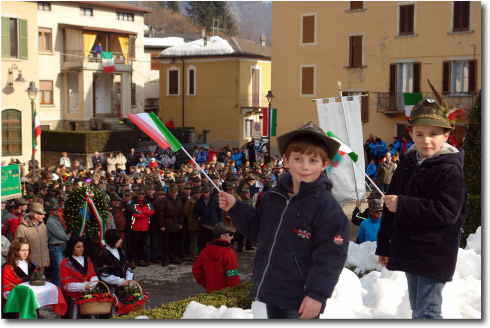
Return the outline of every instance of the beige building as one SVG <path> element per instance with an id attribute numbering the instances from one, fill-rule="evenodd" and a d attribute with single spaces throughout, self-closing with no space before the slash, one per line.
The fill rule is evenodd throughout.
<path id="1" fill-rule="evenodd" d="M 2 89 L 1 100 L 2 122 L 2 162 L 9 163 L 12 158 L 17 159 L 25 163 L 31 160 L 33 151 L 32 135 L 33 131 L 31 101 L 26 91 L 30 81 L 34 81 L 39 89 L 38 68 L 38 51 L 37 2 L 1 2 L 2 59 L 1 72 Z M 39 113 L 39 95 L 34 100 L 35 107 Z M 36 153 L 36 160 L 40 161 L 40 142 L 38 138 L 39 148 Z M 21 76 L 24 82 L 19 82 Z"/>
<path id="2" fill-rule="evenodd" d="M 142 112 L 144 105 L 144 69 L 145 63 L 143 59 L 144 47 L 144 14 L 152 11 L 127 2 L 121 1 L 69 1 L 56 2 L 38 2 L 37 14 L 39 42 L 36 46 L 39 52 L 39 83 L 41 91 L 39 115 L 43 129 L 76 130 L 101 129 L 103 120 L 123 118 L 131 113 Z M 103 73 L 102 54 L 93 47 L 101 45 L 103 51 L 111 52 L 114 60 L 115 72 Z"/>
<path id="3" fill-rule="evenodd" d="M 213 36 L 186 43 L 185 45 L 168 48 L 159 56 L 160 80 L 159 114 L 164 123 L 173 116 L 176 127 L 194 127 L 197 133 L 202 130 L 210 130 L 209 143 L 218 149 L 226 143 L 231 147 L 238 147 L 251 140 L 253 123 L 262 121 L 262 109 L 268 106 L 266 95 L 271 86 L 271 65 L 270 48 L 265 46 L 265 41 L 261 44 L 234 37 L 224 38 Z"/>
<path id="4" fill-rule="evenodd" d="M 311 120 L 318 123 L 317 109 L 313 99 L 339 96 L 337 81 L 341 81 L 344 94 L 348 95 L 363 94 L 362 113 L 364 140 L 372 133 L 390 144 L 394 135 L 400 138 L 406 133 L 403 92 L 421 92 L 424 97 L 433 97 L 427 78 L 431 81 L 449 105 L 470 110 L 476 93 L 481 87 L 481 4 L 477 1 L 465 2 L 413 1 L 394 2 L 360 1 L 312 2 L 272 2 L 272 55 L 274 59 L 272 70 L 272 90 L 275 96 L 273 106 L 278 108 L 277 136 Z M 465 119 L 456 123 L 456 143 L 460 143 L 465 130 Z M 271 144 L 276 145 L 274 137 Z"/>

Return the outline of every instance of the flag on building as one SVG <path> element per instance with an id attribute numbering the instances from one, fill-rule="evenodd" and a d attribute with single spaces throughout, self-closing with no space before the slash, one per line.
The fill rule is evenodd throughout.
<path id="1" fill-rule="evenodd" d="M 337 98 L 319 99 L 316 100 L 319 124 L 323 131 L 329 131 L 328 135 L 338 140 L 341 144 L 339 151 L 335 156 L 327 170 L 327 174 L 333 183 L 332 194 L 337 201 L 342 204 L 345 202 L 364 198 L 366 189 L 364 173 L 353 162 L 362 163 L 360 167 L 364 167 L 364 158 L 363 137 L 361 115 L 361 96 L 352 96 L 351 98 L 343 97 L 343 105 Z M 347 157 L 341 155 L 348 155 L 352 160 L 342 160 Z M 334 135 L 331 131 L 335 131 Z"/>
<path id="2" fill-rule="evenodd" d="M 271 109 L 271 136 L 276 136 L 277 117 L 277 109 L 273 108 L 275 109 Z"/>
<path id="3" fill-rule="evenodd" d="M 161 120 L 152 112 L 150 113 L 129 114 L 128 118 L 133 122 L 151 138 L 161 147 L 165 150 L 165 149 L 170 148 L 175 152 L 182 148 L 181 144 L 165 126 Z"/>
<path id="4" fill-rule="evenodd" d="M 408 120 L 410 116 L 411 111 L 416 104 L 423 99 L 422 94 L 423 93 L 403 93 L 404 99 L 404 107 L 406 115 L 406 119 Z"/>
<path id="5" fill-rule="evenodd" d="M 263 131 L 262 135 L 264 136 L 268 136 L 268 121 L 269 123 L 268 114 L 268 108 L 262 108 L 262 123 Z"/>
<path id="6" fill-rule="evenodd" d="M 270 136 L 276 136 L 277 116 L 277 109 L 271 109 L 270 117 L 269 118 L 268 108 L 262 108 L 262 112 L 263 132 L 263 136 L 268 136 L 268 128 L 270 128 Z"/>
<path id="7" fill-rule="evenodd" d="M 33 154 L 34 156 L 38 148 L 37 137 L 39 137 L 41 134 L 41 130 L 39 118 L 36 110 L 34 110 L 34 114 L 33 131 Z"/>
<path id="8" fill-rule="evenodd" d="M 114 62 L 112 52 L 108 52 L 102 51 L 101 54 L 102 58 L 103 70 L 104 73 L 114 72 L 115 70 Z"/>

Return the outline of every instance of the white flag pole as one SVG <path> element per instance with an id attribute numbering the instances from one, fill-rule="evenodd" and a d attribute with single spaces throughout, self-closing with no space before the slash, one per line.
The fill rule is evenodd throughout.
<path id="1" fill-rule="evenodd" d="M 385 195 L 373 181 L 367 174 L 356 162 L 352 161 L 352 163 L 354 163 L 364 174 L 367 178 L 381 194 L 384 198 L 385 196 Z"/>
<path id="2" fill-rule="evenodd" d="M 218 187 L 213 181 L 204 171 L 200 166 L 201 165 L 197 165 L 198 169 L 206 176 L 209 181 L 218 191 L 219 192 L 221 192 L 220 188 L 218 188 Z M 190 154 L 186 151 L 184 147 L 182 147 L 181 150 L 183 150 L 186 155 L 192 160 L 190 161 L 194 161 Z"/>
<path id="3" fill-rule="evenodd" d="M 348 145 L 350 148 L 351 144 L 349 130 L 347 124 L 346 120 L 347 121 L 344 104 L 342 93 L 341 81 L 338 81 L 338 85 L 340 97 L 341 98 L 342 108 L 344 116 L 344 120 L 347 136 Z M 352 168 L 354 181 L 356 192 L 356 196 L 357 200 L 359 200 L 357 184 L 357 182 L 354 170 L 354 166 L 352 164 Z M 353 160 L 352 163 L 355 163 Z"/>

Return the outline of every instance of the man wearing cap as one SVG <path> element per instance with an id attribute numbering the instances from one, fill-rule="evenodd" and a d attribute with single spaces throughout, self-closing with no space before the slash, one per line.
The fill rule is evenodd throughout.
<path id="1" fill-rule="evenodd" d="M 46 225 L 44 224 L 43 220 L 46 213 L 44 210 L 43 205 L 35 202 L 31 207 L 29 216 L 26 216 L 19 226 L 16 231 L 15 238 L 24 237 L 28 239 L 30 246 L 31 258 L 38 268 L 39 269 L 51 266 L 50 265 L 50 260 L 48 244 L 48 238 Z"/>
<path id="2" fill-rule="evenodd" d="M 194 261 L 196 260 L 198 253 L 198 239 L 200 227 L 199 222 L 194 216 L 194 208 L 196 203 L 200 198 L 202 194 L 201 186 L 195 186 L 192 190 L 193 193 L 191 199 L 185 203 L 184 208 L 184 218 L 187 225 L 189 236 L 189 244 L 191 260 Z"/>
<path id="3" fill-rule="evenodd" d="M 129 257 L 130 261 L 130 266 L 134 267 L 136 258 L 138 266 L 146 267 L 150 265 L 145 260 L 145 246 L 149 228 L 150 218 L 155 212 L 154 207 L 146 197 L 146 193 L 145 189 L 142 185 L 137 192 L 137 197 L 130 204 L 130 210 L 132 215 L 131 234 L 131 249 Z"/>
<path id="4" fill-rule="evenodd" d="M 11 213 L 6 214 L 2 219 L 2 225 L 4 225 L 2 231 L 2 235 L 6 236 L 11 243 L 14 238 L 17 229 L 22 221 L 26 215 L 25 211 L 27 210 L 28 202 L 23 198 L 18 198 L 14 200 L 14 207 Z"/>
<path id="5" fill-rule="evenodd" d="M 181 200 L 178 196 L 178 188 L 175 184 L 171 184 L 168 188 L 168 196 L 164 198 L 158 203 L 159 207 L 157 212 L 159 216 L 159 224 L 161 233 L 160 235 L 162 239 L 161 247 L 161 265 L 165 266 L 169 264 L 182 264 L 178 257 L 177 248 L 177 243 L 182 242 L 177 239 L 179 230 L 182 229 L 184 220 L 183 207 Z"/>
<path id="6" fill-rule="evenodd" d="M 212 228 L 219 222 L 223 222 L 224 219 L 223 212 L 219 207 L 218 198 L 211 195 L 211 189 L 207 184 L 202 187 L 202 195 L 200 199 L 196 202 L 194 209 L 194 216 L 200 223 L 199 242 L 198 240 L 199 250 L 204 249 L 206 243 L 213 240 L 213 233 Z"/>
<path id="7" fill-rule="evenodd" d="M 362 243 L 368 241 L 377 241 L 377 236 L 380 226 L 381 217 L 382 213 L 382 204 L 381 199 L 374 199 L 368 204 L 369 217 L 361 222 L 358 232 L 358 237 L 355 243 Z"/>
<path id="8" fill-rule="evenodd" d="M 63 224 L 58 215 L 59 205 L 54 202 L 49 202 L 46 207 L 46 208 L 50 215 L 46 223 L 46 227 L 48 236 L 48 240 L 50 259 L 52 264 L 51 267 L 51 273 L 52 283 L 61 288 L 60 277 L 60 264 L 64 257 L 64 251 L 66 247 L 66 242 L 70 239 L 71 233 L 67 235 Z"/>
<path id="9" fill-rule="evenodd" d="M 361 205 L 361 201 L 359 200 L 357 201 L 356 202 L 356 206 L 353 211 L 351 220 L 353 224 L 359 226 L 364 220 L 369 218 L 369 207 L 366 209 L 361 213 L 360 207 Z M 372 190 L 367 198 L 368 205 L 373 201 L 376 199 L 381 200 L 382 196 L 377 189 Z"/>

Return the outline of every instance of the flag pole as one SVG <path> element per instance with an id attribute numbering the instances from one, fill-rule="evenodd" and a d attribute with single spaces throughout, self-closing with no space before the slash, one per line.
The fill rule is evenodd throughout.
<path id="1" fill-rule="evenodd" d="M 347 139 L 349 147 L 351 146 L 349 130 L 347 124 L 346 120 L 347 121 L 344 104 L 343 100 L 341 83 L 342 82 L 338 81 L 338 87 L 341 100 L 344 117 L 344 121 L 347 135 Z M 354 167 L 354 165 L 352 165 L 352 169 L 354 178 L 354 182 L 356 191 L 356 195 L 358 201 L 359 199 L 357 184 L 356 177 Z M 350 161 L 353 163 L 354 163 L 354 161 Z"/>
<path id="2" fill-rule="evenodd" d="M 356 162 L 352 161 L 352 163 L 356 165 L 364 174 L 367 178 L 373 185 L 381 194 L 384 198 L 385 196 L 385 195 L 374 182 L 367 174 Z"/>
<path id="3" fill-rule="evenodd" d="M 201 172 L 206 176 L 209 181 L 218 191 L 220 193 L 221 191 L 211 178 L 208 176 L 200 166 L 200 165 L 195 164 Z M 193 159 L 190 154 L 186 151 L 184 147 L 182 147 L 181 150 L 183 150 L 186 155 L 195 163 Z"/>

